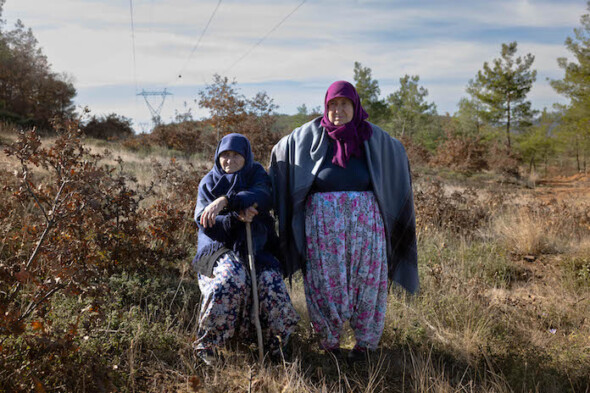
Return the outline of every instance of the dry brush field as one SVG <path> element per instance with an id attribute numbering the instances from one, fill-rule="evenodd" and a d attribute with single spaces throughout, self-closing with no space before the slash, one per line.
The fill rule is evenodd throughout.
<path id="1" fill-rule="evenodd" d="M 0 391 L 259 392 L 590 392 L 590 176 L 555 169 L 545 177 L 517 180 L 490 172 L 468 176 L 437 168 L 413 166 L 422 289 L 412 297 L 392 287 L 381 350 L 365 365 L 348 365 L 320 351 L 309 328 L 301 279 L 296 276 L 289 291 L 302 319 L 292 341 L 292 360 L 260 366 L 253 360 L 254 349 L 241 343 L 224 352 L 224 363 L 206 369 L 191 352 L 199 294 L 189 263 L 196 248 L 196 229 L 191 219 L 199 180 L 209 167 L 201 157 L 174 157 L 174 152 L 159 151 L 147 156 L 127 151 L 119 143 L 80 139 L 76 132 L 64 130 L 63 136 L 40 140 L 29 134 L 18 141 L 14 133 L 0 132 L 0 142 L 7 153 L 0 154 L 1 197 L 0 202 Z M 343 347 L 352 348 L 353 339 L 347 331 Z"/>

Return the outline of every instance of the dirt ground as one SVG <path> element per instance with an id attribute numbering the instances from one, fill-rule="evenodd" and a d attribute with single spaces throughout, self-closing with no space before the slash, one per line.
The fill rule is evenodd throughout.
<path id="1" fill-rule="evenodd" d="M 590 202 L 590 174 L 579 173 L 571 176 L 557 176 L 545 179 L 541 179 L 537 181 L 531 192 L 532 196 L 544 201 L 550 201 L 551 199 L 576 201 L 583 202 Z"/>

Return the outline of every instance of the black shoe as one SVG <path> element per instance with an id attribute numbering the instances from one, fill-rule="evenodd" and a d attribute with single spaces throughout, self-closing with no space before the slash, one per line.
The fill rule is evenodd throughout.
<path id="1" fill-rule="evenodd" d="M 366 363 L 368 360 L 370 355 L 368 350 L 364 349 L 360 349 L 354 348 L 348 353 L 347 358 L 347 362 L 350 364 Z"/>
<path id="2" fill-rule="evenodd" d="M 342 360 L 343 358 L 343 354 L 341 349 L 339 348 L 333 348 L 331 349 L 325 349 L 325 352 L 326 354 L 336 358 L 336 360 Z"/>
<path id="3" fill-rule="evenodd" d="M 268 354 L 269 360 L 273 363 L 291 362 L 292 358 L 292 352 L 291 345 L 286 345 L 282 347 L 283 348 L 273 350 Z"/>

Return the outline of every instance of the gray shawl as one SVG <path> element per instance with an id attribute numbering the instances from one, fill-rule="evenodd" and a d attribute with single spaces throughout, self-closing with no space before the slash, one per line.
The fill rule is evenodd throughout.
<path id="1" fill-rule="evenodd" d="M 419 284 L 417 262 L 417 253 L 413 196 L 408 158 L 401 143 L 372 123 L 373 135 L 364 145 L 373 191 L 377 199 L 386 230 L 389 278 L 412 293 L 416 292 Z M 273 183 L 274 210 L 279 222 L 280 245 L 286 262 L 285 271 L 288 276 L 305 267 L 305 201 L 327 151 L 329 137 L 320 124 L 321 116 L 298 128 L 280 140 L 273 148 L 269 172 Z"/>

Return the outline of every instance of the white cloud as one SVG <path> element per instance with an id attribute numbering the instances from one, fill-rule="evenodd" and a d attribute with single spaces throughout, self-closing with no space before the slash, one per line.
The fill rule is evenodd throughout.
<path id="1" fill-rule="evenodd" d="M 373 77 L 379 81 L 384 96 L 397 88 L 397 80 L 405 74 L 418 75 L 441 111 L 453 112 L 469 79 L 473 78 L 484 62 L 500 56 L 500 43 L 513 33 L 519 44 L 519 54 L 533 53 L 539 77 L 531 96 L 533 103 L 560 99 L 547 84 L 546 77 L 558 78 L 562 75 L 555 59 L 568 54 L 559 36 L 550 43 L 518 35 L 529 27 L 551 34 L 556 30 L 570 31 L 579 24 L 579 18 L 585 11 L 583 2 L 563 2 L 528 0 L 504 0 L 491 2 L 482 0 L 410 1 L 309 0 L 260 45 L 228 71 L 228 75 L 252 90 L 267 90 L 283 112 L 292 112 L 304 102 L 310 107 L 320 105 L 324 90 L 330 82 L 339 79 L 352 79 L 354 60 L 373 69 Z M 296 0 L 223 1 L 198 49 L 189 60 L 190 54 L 217 4 L 218 0 L 133 0 L 136 68 L 134 73 L 129 2 L 117 0 L 88 1 L 72 0 L 13 0 L 5 3 L 4 16 L 12 24 L 18 17 L 31 28 L 56 71 L 73 74 L 78 89 L 85 90 L 79 97 L 102 112 L 119 112 L 131 118 L 148 111 L 134 96 L 120 97 L 134 92 L 120 88 L 114 97 L 86 93 L 99 91 L 104 86 L 134 86 L 136 79 L 139 88 L 169 88 L 180 92 L 180 87 L 201 86 L 210 82 L 213 73 L 223 73 L 300 3 Z M 178 92 L 165 107 L 168 117 L 191 96 Z"/>

